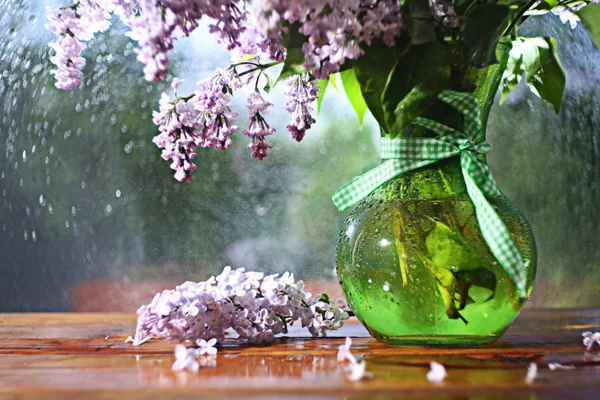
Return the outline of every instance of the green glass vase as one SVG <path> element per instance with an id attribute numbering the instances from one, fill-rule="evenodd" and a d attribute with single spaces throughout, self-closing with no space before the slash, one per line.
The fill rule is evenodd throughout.
<path id="1" fill-rule="evenodd" d="M 522 309 L 534 282 L 536 266 L 536 249 L 531 229 L 518 209 L 504 195 L 488 199 L 512 234 L 525 260 L 528 292 L 522 297 L 504 269 L 496 260 L 481 234 L 472 202 L 467 193 L 461 170 L 459 157 L 454 157 L 404 174 L 385 183 L 361 201 L 351 213 L 341 233 L 336 256 L 337 274 L 349 304 L 357 317 L 375 338 L 387 343 L 399 345 L 429 345 L 438 346 L 471 345 L 493 341 L 502 335 Z"/>

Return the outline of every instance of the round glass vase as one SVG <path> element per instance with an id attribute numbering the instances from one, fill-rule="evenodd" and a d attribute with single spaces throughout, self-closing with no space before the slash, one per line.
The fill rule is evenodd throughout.
<path id="1" fill-rule="evenodd" d="M 467 194 L 458 156 L 402 175 L 385 183 L 369 195 L 352 211 L 341 232 L 336 255 L 337 274 L 348 302 L 357 317 L 375 338 L 384 342 L 397 345 L 427 345 L 436 346 L 473 345 L 492 341 L 500 337 L 518 315 L 531 291 L 536 269 L 536 249 L 531 229 L 517 208 L 504 196 L 487 198 L 512 234 L 520 250 L 526 264 L 527 290 L 526 297 L 522 298 L 506 272 L 492 254 L 481 234 L 472 202 Z"/>

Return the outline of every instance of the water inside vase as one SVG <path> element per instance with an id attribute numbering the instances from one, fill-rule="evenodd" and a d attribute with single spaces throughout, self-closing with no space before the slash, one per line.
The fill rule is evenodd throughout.
<path id="1" fill-rule="evenodd" d="M 472 203 L 467 199 L 438 201 L 410 200 L 377 202 L 356 211 L 350 218 L 338 246 L 337 259 L 338 276 L 350 305 L 358 317 L 374 336 L 386 342 L 405 344 L 464 344 L 490 341 L 500 336 L 515 318 L 524 304 L 505 270 L 494 258 L 480 232 Z M 528 292 L 534 277 L 534 268 L 530 265 L 535 253 L 533 239 L 526 224 L 514 210 L 500 206 L 498 212 L 515 238 L 528 266 Z"/>

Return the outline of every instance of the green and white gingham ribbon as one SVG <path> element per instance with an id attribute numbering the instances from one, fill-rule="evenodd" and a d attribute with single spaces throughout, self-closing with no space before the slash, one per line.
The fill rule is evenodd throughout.
<path id="1" fill-rule="evenodd" d="M 382 138 L 382 164 L 355 179 L 335 193 L 332 198 L 338 209 L 343 211 L 357 203 L 382 184 L 399 175 L 436 162 L 440 160 L 460 155 L 462 172 L 468 193 L 474 205 L 478 222 L 483 236 L 494 255 L 515 283 L 522 297 L 526 297 L 526 279 L 524 262 L 513 237 L 494 209 L 487 200 L 485 196 L 498 196 L 500 192 L 486 163 L 478 159 L 477 154 L 486 154 L 491 146 L 483 141 L 474 144 L 475 138 L 482 128 L 477 97 L 473 94 L 444 90 L 437 98 L 460 112 L 464 117 L 465 134 L 430 119 L 417 118 L 412 122 L 438 134 L 437 138 Z"/>

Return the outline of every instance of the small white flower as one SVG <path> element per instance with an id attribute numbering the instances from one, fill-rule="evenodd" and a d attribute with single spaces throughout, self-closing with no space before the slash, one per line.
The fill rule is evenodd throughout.
<path id="1" fill-rule="evenodd" d="M 548 367 L 550 370 L 556 370 L 560 369 L 565 370 L 570 370 L 575 369 L 575 366 L 571 365 L 564 365 L 557 363 L 550 363 L 549 362 Z"/>
<path id="2" fill-rule="evenodd" d="M 538 369 L 537 364 L 531 362 L 528 368 L 528 371 L 524 380 L 526 384 L 532 384 L 533 382 L 536 378 Z"/>
<path id="3" fill-rule="evenodd" d="M 584 332 L 582 333 L 583 339 L 583 343 L 586 347 L 588 351 L 593 347 L 594 343 L 597 343 L 600 347 L 600 332 L 596 332 L 594 333 L 587 331 L 589 332 Z"/>
<path id="4" fill-rule="evenodd" d="M 339 346 L 337 357 L 338 362 L 343 362 L 346 360 L 350 361 L 353 365 L 357 363 L 356 359 L 352 354 L 350 351 L 350 346 L 351 348 L 352 341 L 350 337 L 346 337 L 346 339 L 345 343 Z"/>
<path id="5" fill-rule="evenodd" d="M 350 365 L 350 373 L 348 377 L 349 380 L 353 381 L 357 381 L 363 379 L 368 379 L 372 378 L 372 374 L 366 372 L 366 363 L 364 360 L 359 363 L 354 362 L 356 363 Z"/>
<path id="6" fill-rule="evenodd" d="M 217 342 L 217 338 L 214 338 L 207 341 L 203 339 L 198 339 L 196 342 L 198 349 L 195 351 L 198 356 L 206 354 L 207 355 L 216 355 L 218 351 L 214 346 L 215 346 Z"/>
<path id="7" fill-rule="evenodd" d="M 187 369 L 196 372 L 199 370 L 199 364 L 195 358 L 195 353 L 194 349 L 189 349 L 181 344 L 177 344 L 174 351 L 176 360 L 171 368 L 176 371 L 181 371 Z"/>
<path id="8" fill-rule="evenodd" d="M 427 374 L 427 379 L 431 382 L 436 383 L 440 383 L 446 378 L 447 374 L 447 373 L 443 365 L 436 362 L 431 362 L 430 365 L 430 370 Z"/>

